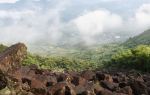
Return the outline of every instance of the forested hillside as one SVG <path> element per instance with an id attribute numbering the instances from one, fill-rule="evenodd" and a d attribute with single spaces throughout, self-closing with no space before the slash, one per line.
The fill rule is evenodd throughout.
<path id="1" fill-rule="evenodd" d="M 129 39 L 124 43 L 122 44 L 125 46 L 130 47 L 134 47 L 138 45 L 142 45 L 140 44 L 145 45 L 149 45 L 150 43 L 150 29 L 146 31 L 139 35 Z"/>
<path id="2" fill-rule="evenodd" d="M 128 69 L 127 68 L 131 69 L 135 69 L 140 70 L 146 72 L 150 72 L 150 45 L 140 45 L 136 47 L 131 49 L 126 49 L 122 51 L 120 51 L 114 55 L 113 54 L 111 63 L 112 64 L 120 68 L 124 68 Z"/>
<path id="3" fill-rule="evenodd" d="M 61 47 L 53 48 L 54 49 L 48 48 L 47 50 L 52 52 L 48 52 L 44 54 L 43 53 L 41 54 L 39 53 L 33 54 L 30 52 L 28 52 L 27 57 L 24 59 L 23 64 L 26 65 L 36 64 L 39 68 L 54 70 L 59 71 L 67 71 L 65 70 L 74 71 L 81 71 L 89 69 L 95 70 L 96 69 L 107 67 L 115 66 L 121 68 L 126 68 L 135 69 L 143 71 L 149 71 L 150 67 L 150 42 L 150 30 L 147 30 L 141 34 L 132 38 L 131 38 L 124 43 L 122 44 L 113 43 L 109 44 L 98 45 L 86 47 L 79 48 L 81 47 L 75 48 L 65 48 Z M 8 47 L 1 44 L 0 47 L 0 53 Z"/>
<path id="4" fill-rule="evenodd" d="M 23 64 L 28 65 L 32 64 L 36 64 L 41 68 L 49 69 L 54 70 L 58 70 L 62 71 L 67 70 L 82 71 L 88 69 L 96 69 L 101 68 L 111 60 L 111 56 L 117 52 L 119 50 L 123 50 L 123 47 L 118 45 L 119 44 L 107 44 L 103 45 L 99 45 L 90 47 L 83 49 L 75 49 L 71 48 L 68 50 L 69 49 L 64 50 L 66 51 L 65 53 L 63 48 L 63 54 L 60 55 L 59 53 L 57 54 L 58 53 L 53 54 L 49 54 L 49 55 L 45 57 L 37 55 L 38 54 L 34 54 L 28 53 L 28 54 L 27 58 L 24 60 Z M 73 51 L 74 52 L 69 52 L 69 51 Z"/>

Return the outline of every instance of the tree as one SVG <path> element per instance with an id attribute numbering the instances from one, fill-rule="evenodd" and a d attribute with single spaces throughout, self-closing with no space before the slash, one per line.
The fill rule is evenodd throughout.
<path id="1" fill-rule="evenodd" d="M 150 46 L 148 45 L 140 45 L 132 49 L 129 49 L 121 51 L 116 54 L 112 56 L 112 63 L 115 64 L 120 67 L 131 68 L 132 68 L 144 71 L 150 71 Z"/>

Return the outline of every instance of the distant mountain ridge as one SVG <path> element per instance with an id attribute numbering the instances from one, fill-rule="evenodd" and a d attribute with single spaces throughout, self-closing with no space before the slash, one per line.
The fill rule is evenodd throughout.
<path id="1" fill-rule="evenodd" d="M 129 47 L 134 47 L 138 45 L 150 45 L 150 29 L 148 30 L 147 30 L 140 34 L 132 38 L 129 38 L 125 43 L 124 41 L 123 45 Z"/>

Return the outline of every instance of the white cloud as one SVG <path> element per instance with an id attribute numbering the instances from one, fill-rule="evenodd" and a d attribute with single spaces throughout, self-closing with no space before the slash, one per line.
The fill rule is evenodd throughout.
<path id="1" fill-rule="evenodd" d="M 148 29 L 150 29 L 150 4 L 144 4 L 140 6 L 135 12 L 133 17 L 129 17 L 125 22 L 124 20 L 125 25 L 123 26 L 126 27 L 122 29 L 123 31 L 123 29 L 129 32 L 130 32 L 130 34 L 136 35 Z"/>
<path id="2" fill-rule="evenodd" d="M 119 2 L 124 1 L 128 1 L 126 0 L 100 0 L 103 2 L 116 2 L 121 1 Z"/>
<path id="3" fill-rule="evenodd" d="M 29 3 L 29 4 L 27 8 L 20 9 L 16 9 L 0 10 L 0 21 L 1 19 L 0 26 L 0 43 L 12 43 L 21 41 L 22 42 L 29 43 L 33 43 L 39 41 L 42 43 L 56 43 L 63 40 L 68 38 L 68 36 L 64 36 L 67 38 L 62 38 L 62 35 L 68 35 L 72 34 L 75 35 L 79 35 L 79 37 L 72 37 L 73 41 L 71 42 L 77 43 L 77 39 L 81 39 L 86 42 L 90 44 L 91 43 L 98 42 L 97 38 L 101 39 L 103 36 L 107 39 L 109 39 L 110 38 L 106 38 L 113 33 L 123 32 L 127 31 L 128 32 L 126 33 L 131 32 L 135 34 L 137 30 L 142 32 L 143 31 L 149 27 L 150 27 L 150 4 L 145 4 L 135 11 L 135 15 L 124 20 L 122 16 L 115 13 L 110 12 L 109 10 L 99 9 L 93 11 L 89 11 L 85 12 L 81 15 L 79 15 L 75 18 L 70 21 L 66 22 L 62 22 L 62 15 L 64 16 L 63 10 L 64 11 L 69 0 L 61 0 L 61 2 L 58 0 L 52 3 L 56 3 L 58 4 L 53 4 L 54 6 L 46 7 L 46 8 L 39 5 L 33 3 Z M 117 39 L 121 39 L 122 35 L 121 36 L 117 34 L 112 36 Z M 102 0 L 106 2 L 111 1 L 122 1 L 120 0 Z M 12 23 L 10 24 L 6 23 L 8 19 L 8 21 Z M 30 9 L 29 5 L 32 7 Z M 5 24 L 6 25 L 1 25 L 1 24 Z M 31 1 L 29 0 L 27 1 L 29 2 Z M 67 16 L 69 15 L 64 14 Z M 65 30 L 66 34 L 64 32 Z M 9 0 L 12 1 L 14 0 Z M 2 20 L 5 19 L 4 21 Z"/>
<path id="4" fill-rule="evenodd" d="M 150 4 L 143 4 L 135 11 L 134 15 L 135 16 L 129 17 L 125 19 L 120 15 L 113 13 L 107 10 L 101 10 L 101 9 L 84 13 L 84 14 L 74 19 L 73 22 L 76 25 L 77 29 L 82 36 L 83 39 L 88 43 L 97 43 L 97 39 L 94 39 L 98 36 L 96 35 L 100 35 L 97 37 L 104 37 L 102 36 L 107 35 L 106 37 L 110 36 L 108 35 L 116 34 L 117 36 L 113 36 L 116 38 L 120 37 L 119 38 L 123 37 L 124 36 L 122 34 L 127 34 L 125 36 L 129 35 L 128 36 L 128 37 L 136 35 L 148 29 L 150 29 Z M 111 1 L 113 0 L 109 0 L 107 1 Z M 117 32 L 118 34 L 119 33 L 120 34 L 118 36 Z M 122 33 L 123 31 L 125 33 Z M 119 36 L 120 35 L 122 35 L 122 36 Z M 104 0 L 106 1 L 108 0 Z"/>
<path id="5" fill-rule="evenodd" d="M 135 15 L 135 19 L 137 24 L 138 24 L 138 26 L 145 29 L 146 28 L 150 28 L 150 4 L 145 4 L 141 6 L 137 11 Z"/>
<path id="6" fill-rule="evenodd" d="M 68 2 L 66 1 L 67 2 L 57 3 L 57 4 L 56 8 L 50 8 L 43 12 L 43 11 L 31 9 L 25 10 L 0 10 L 0 19 L 6 19 L 10 20 L 11 18 L 11 23 L 13 24 L 7 24 L 3 26 L 0 26 L 0 42 L 2 43 L 11 44 L 9 43 L 23 42 L 27 44 L 27 43 L 30 44 L 39 41 L 47 43 L 54 43 L 58 41 L 61 35 L 61 30 L 60 30 L 63 24 L 61 24 L 60 16 L 61 11 L 64 10 L 65 6 L 64 5 Z M 5 21 L 2 23 L 6 23 Z M 38 5 L 37 8 L 39 8 Z"/>
<path id="7" fill-rule="evenodd" d="M 85 40 L 90 41 L 88 40 L 92 40 L 92 37 L 94 37 L 105 32 L 109 32 L 107 31 L 112 32 L 117 31 L 117 29 L 121 27 L 123 22 L 121 17 L 119 15 L 115 14 L 112 13 L 106 10 L 97 10 L 95 11 L 89 12 L 81 16 L 80 16 L 74 20 L 73 21 L 77 27 L 79 31 Z"/>
<path id="8" fill-rule="evenodd" d="M 34 15 L 34 11 L 30 10 L 16 11 L 18 10 L 0 10 L 0 18 L 6 18 L 19 19 L 23 17 L 28 16 Z"/>
<path id="9" fill-rule="evenodd" d="M 15 3 L 20 0 L 0 0 L 0 3 Z"/>

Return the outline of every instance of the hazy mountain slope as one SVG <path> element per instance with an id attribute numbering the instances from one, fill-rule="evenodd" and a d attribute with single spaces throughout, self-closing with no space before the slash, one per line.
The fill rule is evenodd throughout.
<path id="1" fill-rule="evenodd" d="M 129 47 L 133 47 L 141 44 L 145 45 L 149 45 L 150 43 L 150 29 L 144 32 L 139 35 L 132 38 L 130 38 L 124 43 L 122 44 L 125 46 Z"/>

